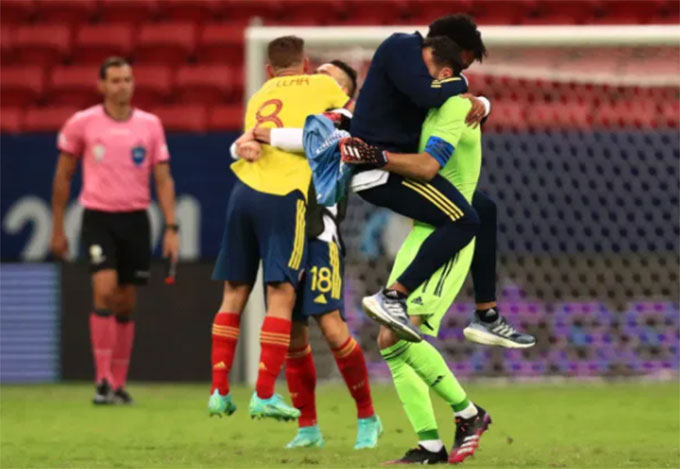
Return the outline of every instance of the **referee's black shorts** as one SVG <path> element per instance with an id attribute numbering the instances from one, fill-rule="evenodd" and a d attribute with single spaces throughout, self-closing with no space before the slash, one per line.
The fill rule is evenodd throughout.
<path id="1" fill-rule="evenodd" d="M 431 181 L 422 181 L 406 178 L 391 172 L 386 183 L 379 186 L 357 192 L 363 199 L 374 205 L 388 208 L 406 217 L 438 227 L 447 223 L 474 224 L 480 223 L 476 212 L 457 188 L 438 173 Z"/>
<path id="2" fill-rule="evenodd" d="M 150 225 L 147 212 L 143 210 L 127 212 L 108 212 L 86 209 L 83 214 L 81 243 L 88 257 L 90 272 L 94 273 L 107 269 L 116 269 L 118 276 L 119 285 L 127 284 L 142 285 L 147 284 L 150 274 L 151 248 Z"/>

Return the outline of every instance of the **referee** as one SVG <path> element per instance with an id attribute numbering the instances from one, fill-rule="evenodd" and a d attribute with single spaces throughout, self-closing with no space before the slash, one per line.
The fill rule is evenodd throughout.
<path id="1" fill-rule="evenodd" d="M 154 176 L 158 200 L 166 222 L 163 243 L 163 255 L 177 261 L 179 244 L 178 229 L 175 217 L 175 192 L 169 164 L 169 155 L 162 125 L 158 117 L 130 106 L 135 84 L 131 67 L 124 58 L 110 57 L 100 66 L 98 86 L 104 98 L 103 103 L 76 113 L 65 123 L 58 136 L 59 157 L 53 184 L 52 204 L 53 226 L 50 247 L 54 255 L 63 259 L 68 254 L 68 243 L 64 229 L 64 214 L 70 190 L 70 182 L 80 162 L 83 169 L 83 185 L 79 200 L 85 208 L 82 226 L 82 243 L 88 252 L 93 292 L 93 309 L 90 315 L 90 329 L 96 376 L 95 404 L 132 403 L 132 398 L 125 388 L 134 334 L 134 323 L 131 316 L 137 300 L 137 286 L 146 284 L 150 274 L 151 242 L 149 221 L 146 210 L 150 202 L 150 173 Z"/>

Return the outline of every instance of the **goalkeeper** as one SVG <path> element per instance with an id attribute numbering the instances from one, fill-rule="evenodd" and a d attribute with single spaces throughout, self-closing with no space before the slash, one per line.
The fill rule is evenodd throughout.
<path id="1" fill-rule="evenodd" d="M 378 344 L 392 374 L 397 392 L 407 415 L 419 439 L 418 447 L 407 452 L 403 458 L 392 463 L 429 463 L 446 462 L 457 463 L 474 454 L 480 437 L 491 421 L 488 413 L 471 402 L 438 351 L 426 341 L 412 343 L 400 339 L 395 332 L 383 325 L 378 336 Z M 472 106 L 470 100 L 458 96 L 449 98 L 440 108 L 430 110 L 423 124 L 419 145 L 421 155 L 429 154 L 442 164 L 438 174 L 455 186 L 470 203 L 479 178 L 481 164 L 481 132 L 478 126 L 466 126 L 466 117 Z M 412 323 L 420 328 L 422 333 L 437 336 L 441 320 L 452 304 L 468 273 L 474 252 L 474 239 L 414 290 L 409 297 L 409 313 Z M 424 57 L 429 70 L 436 79 L 442 80 L 461 72 L 461 49 L 445 35 L 426 39 L 424 46 L 429 51 Z M 407 268 L 427 237 L 434 231 L 434 227 L 415 220 L 413 229 L 399 251 L 390 278 L 390 284 Z M 450 405 L 455 415 L 456 434 L 451 454 L 447 453 L 440 438 L 429 394 L 430 387 Z M 347 138 L 340 142 L 344 153 L 359 155 L 378 150 L 355 138 Z M 407 175 L 414 179 L 427 180 L 433 177 L 426 165 L 414 165 Z M 396 154 L 387 151 L 387 159 Z M 362 164 L 357 158 L 351 163 Z M 420 155 L 403 155 L 416 158 Z"/>
<path id="2" fill-rule="evenodd" d="M 424 63 L 423 37 L 416 34 L 392 34 L 376 51 L 357 102 L 350 133 L 369 143 L 398 154 L 387 161 L 379 151 L 375 159 L 376 166 L 384 166 L 385 171 L 377 169 L 361 172 L 352 179 L 352 188 L 365 200 L 375 205 L 383 206 L 408 217 L 431 224 L 436 228 L 398 279 L 381 292 L 363 299 L 364 308 L 371 317 L 393 329 L 406 339 L 417 342 L 421 337 L 408 319 L 407 309 L 411 307 L 412 292 L 468 243 L 476 232 L 478 245 L 471 266 L 477 307 L 473 321 L 464 331 L 467 338 L 475 342 L 521 348 L 534 346 L 535 338 L 515 330 L 497 310 L 495 293 L 496 271 L 496 210 L 494 202 L 481 192 L 476 190 L 471 204 L 442 177 L 436 174 L 439 169 L 436 152 L 419 158 L 415 155 L 425 114 L 429 109 L 438 108 L 450 97 L 466 91 L 468 86 L 462 75 L 432 81 L 432 75 Z M 451 15 L 439 18 L 430 25 L 427 37 L 446 36 L 463 48 L 461 55 L 463 68 L 470 66 L 474 60 L 481 61 L 487 52 L 474 20 L 465 15 Z M 472 98 L 473 104 L 466 121 L 477 122 L 489 113 L 488 103 L 479 98 Z M 404 178 L 404 170 L 424 168 L 432 170 L 427 183 L 413 183 Z"/>

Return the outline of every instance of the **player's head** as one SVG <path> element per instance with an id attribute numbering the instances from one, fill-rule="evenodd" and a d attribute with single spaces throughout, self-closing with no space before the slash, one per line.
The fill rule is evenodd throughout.
<path id="1" fill-rule="evenodd" d="M 270 42 L 267 49 L 268 57 L 268 62 L 266 68 L 268 77 L 271 78 L 282 75 L 304 74 L 309 72 L 309 60 L 304 53 L 304 40 L 295 36 L 284 36 L 275 39 Z"/>
<path id="2" fill-rule="evenodd" d="M 429 25 L 428 38 L 438 36 L 447 36 L 456 43 L 464 50 L 462 54 L 464 69 L 468 68 L 474 60 L 481 62 L 487 54 L 486 48 L 482 40 L 481 34 L 475 22 L 470 16 L 463 14 L 456 14 L 438 18 Z"/>
<path id="3" fill-rule="evenodd" d="M 338 84 L 341 88 L 350 98 L 354 98 L 357 90 L 357 71 L 346 63 L 340 60 L 333 60 L 333 61 L 320 65 L 316 70 L 317 73 L 326 74 L 332 77 Z"/>
<path id="4" fill-rule="evenodd" d="M 98 86 L 100 91 L 106 100 L 120 105 L 129 104 L 132 98 L 134 90 L 134 81 L 132 73 L 132 69 L 128 61 L 121 57 L 109 57 L 100 65 Z"/>
<path id="5" fill-rule="evenodd" d="M 424 41 L 422 51 L 424 61 L 431 76 L 436 79 L 445 79 L 459 74 L 463 70 L 462 48 L 448 37 L 444 36 L 427 37 Z"/>

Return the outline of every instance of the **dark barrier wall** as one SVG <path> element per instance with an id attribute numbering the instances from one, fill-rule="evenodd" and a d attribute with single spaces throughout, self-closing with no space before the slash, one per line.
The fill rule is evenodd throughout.
<path id="1" fill-rule="evenodd" d="M 0 175 L 1 179 L 0 210 L 2 217 L 1 253 L 3 260 L 42 260 L 46 257 L 50 228 L 50 201 L 52 180 L 57 158 L 54 134 L 9 135 L 4 133 L 0 139 Z M 226 201 L 235 178 L 228 167 L 232 161 L 227 151 L 237 133 L 213 133 L 208 134 L 168 134 L 167 139 L 171 154 L 171 162 L 180 209 L 180 222 L 187 224 L 182 231 L 186 238 L 196 236 L 197 256 L 190 252 L 189 258 L 202 257 L 210 258 L 216 256 L 221 238 Z M 76 174 L 72 197 L 76 197 L 80 188 L 80 174 Z"/>
<path id="2" fill-rule="evenodd" d="M 152 266 L 152 279 L 147 287 L 140 289 L 139 300 L 134 316 L 136 321 L 136 335 L 130 371 L 130 380 L 188 380 L 210 382 L 211 325 L 213 317 L 221 301 L 222 284 L 211 280 L 212 264 L 201 262 L 178 265 L 177 284 L 170 286 L 163 283 L 164 268 L 160 263 Z M 89 335 L 88 319 L 91 308 L 91 292 L 87 267 L 84 263 L 62 265 L 61 374 L 63 379 L 93 379 L 93 365 Z M 243 356 L 239 351 L 232 376 L 235 381 L 240 378 L 240 360 Z"/>

